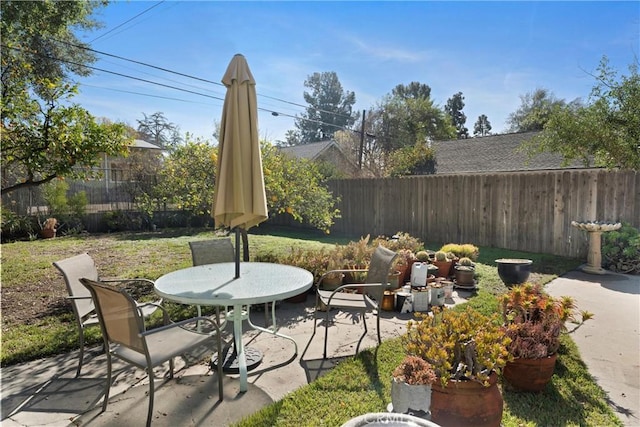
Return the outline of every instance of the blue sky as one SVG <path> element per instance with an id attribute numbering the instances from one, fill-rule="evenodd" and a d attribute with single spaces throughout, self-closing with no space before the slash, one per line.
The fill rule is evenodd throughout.
<path id="1" fill-rule="evenodd" d="M 305 78 L 316 72 L 335 71 L 344 89 L 356 93 L 356 111 L 369 110 L 397 85 L 416 81 L 430 85 L 434 101 L 442 107 L 453 94 L 461 91 L 465 97 L 466 126 L 471 130 L 479 115 L 486 114 L 496 134 L 506 130 L 506 118 L 521 105 L 520 96 L 539 88 L 547 88 L 559 99 L 587 98 L 594 83 L 593 74 L 603 54 L 608 56 L 612 67 L 622 74 L 628 74 L 628 66 L 640 56 L 640 2 L 315 2 L 121 1 L 100 9 L 95 16 L 105 27 L 80 37 L 96 50 L 131 59 L 216 83 L 200 81 L 99 54 L 95 67 L 207 95 L 202 96 L 96 70 L 91 77 L 77 79 L 82 93 L 73 99 L 96 116 L 124 122 L 136 127 L 143 115 L 161 112 L 183 132 L 212 140 L 214 120 L 220 120 L 225 88 L 218 85 L 234 53 L 245 55 L 257 83 L 258 100 L 259 114 L 260 135 L 272 141 L 283 139 L 286 131 L 295 128 L 293 118 L 281 115 L 275 118 L 269 110 L 291 115 L 301 114 L 306 104 L 303 98 Z"/>

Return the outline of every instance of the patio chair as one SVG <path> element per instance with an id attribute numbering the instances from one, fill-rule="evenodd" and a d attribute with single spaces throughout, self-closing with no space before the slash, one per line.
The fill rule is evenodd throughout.
<path id="1" fill-rule="evenodd" d="M 222 342 L 218 325 L 213 321 L 205 317 L 187 319 L 176 323 L 171 322 L 165 308 L 159 305 L 156 306 L 164 312 L 164 326 L 149 330 L 145 330 L 143 317 L 139 306 L 126 291 L 108 283 L 82 278 L 79 280 L 90 292 L 94 302 L 102 333 L 107 356 L 107 378 L 105 386 L 102 413 L 107 407 L 112 375 L 112 355 L 141 369 L 145 369 L 149 378 L 149 403 L 146 426 L 150 426 L 153 412 L 155 383 L 153 368 L 169 361 L 169 378 L 173 378 L 175 357 L 198 350 L 207 349 L 215 343 L 218 354 L 222 352 Z M 217 370 L 219 402 L 223 400 L 223 377 L 221 363 Z M 199 322 L 207 322 L 211 328 L 209 333 L 201 333 L 193 330 L 193 325 Z"/>
<path id="2" fill-rule="evenodd" d="M 235 251 L 230 238 L 222 238 L 220 239 L 215 239 L 189 242 L 192 258 L 193 265 L 195 266 L 227 262 L 234 262 L 235 258 Z M 220 308 L 216 306 L 216 319 L 220 325 Z M 201 317 L 202 313 L 201 306 L 197 304 L 197 315 Z"/>
<path id="3" fill-rule="evenodd" d="M 85 328 L 99 324 L 93 301 L 89 292 L 80 282 L 80 278 L 84 277 L 93 280 L 99 280 L 98 272 L 94 260 L 86 253 L 85 253 L 52 263 L 63 274 L 68 294 L 68 298 L 71 302 L 77 324 L 79 335 L 79 341 L 80 351 L 76 377 L 80 375 L 83 363 L 84 349 L 84 338 Z M 163 299 L 159 299 L 155 304 L 147 305 L 142 303 L 143 315 L 145 318 L 151 315 L 157 309 L 156 305 L 161 303 Z M 153 285 L 152 281 L 145 279 L 118 279 L 117 281 L 123 283 L 132 283 L 141 282 Z"/>
<path id="4" fill-rule="evenodd" d="M 314 316 L 314 335 L 317 327 L 317 313 L 322 306 L 325 311 L 325 332 L 323 358 L 327 358 L 327 346 L 330 312 L 333 307 L 344 311 L 354 311 L 361 314 L 364 327 L 364 331 L 358 342 L 356 349 L 356 355 L 359 351 L 359 347 L 367 332 L 366 313 L 374 312 L 376 316 L 378 344 L 381 344 L 380 325 L 380 306 L 385 291 L 389 286 L 389 278 L 397 253 L 381 246 L 377 246 L 373 254 L 368 269 L 350 270 L 332 270 L 325 273 L 317 282 L 316 305 Z M 352 273 L 361 272 L 366 273 L 366 277 L 363 283 L 343 285 L 334 290 L 323 290 L 319 288 L 324 276 L 334 273 Z M 362 293 L 344 292 L 348 290 L 355 290 L 362 287 Z"/>

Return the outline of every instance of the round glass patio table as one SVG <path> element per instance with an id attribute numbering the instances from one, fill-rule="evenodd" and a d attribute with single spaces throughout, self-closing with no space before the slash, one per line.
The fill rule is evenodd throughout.
<path id="1" fill-rule="evenodd" d="M 278 332 L 276 324 L 275 304 L 272 305 L 272 325 L 268 328 L 263 328 L 253 324 L 245 313 L 251 305 L 278 301 L 295 296 L 308 290 L 313 285 L 313 275 L 308 271 L 298 267 L 272 263 L 240 262 L 240 278 L 235 278 L 235 262 L 195 266 L 175 271 L 162 276 L 155 281 L 155 292 L 168 300 L 184 304 L 196 305 L 233 306 L 234 337 L 238 360 L 240 379 L 240 392 L 247 391 L 247 364 L 245 350 L 242 340 L 242 321 L 246 319 L 252 328 L 258 330 L 291 340 L 295 346 L 295 354 L 297 354 L 297 344 L 294 339 Z"/>

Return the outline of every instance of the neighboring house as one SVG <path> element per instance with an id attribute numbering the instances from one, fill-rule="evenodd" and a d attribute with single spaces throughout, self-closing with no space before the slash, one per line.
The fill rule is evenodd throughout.
<path id="1" fill-rule="evenodd" d="M 351 177 L 360 175 L 360 171 L 358 167 L 344 152 L 336 141 L 330 140 L 287 147 L 278 147 L 281 152 L 298 158 L 307 159 L 313 161 L 326 162 L 335 166 L 340 171 Z"/>
<path id="2" fill-rule="evenodd" d="M 158 158 L 163 154 L 163 149 L 154 144 L 136 138 L 129 147 L 129 157 L 113 157 L 104 155 L 101 167 L 104 171 L 104 175 L 103 179 L 106 181 L 108 187 L 108 182 L 127 181 L 132 179 L 131 168 L 134 163 L 148 167 L 152 167 L 158 164 Z"/>
<path id="3" fill-rule="evenodd" d="M 538 154 L 530 159 L 527 153 L 519 149 L 522 144 L 534 136 L 539 132 L 526 132 L 495 135 L 473 138 L 431 142 L 435 153 L 436 165 L 435 174 L 464 173 L 500 172 L 569 169 L 575 169 L 586 168 L 582 162 L 578 161 L 570 162 L 568 166 L 562 166 L 563 157 L 559 154 L 550 152 Z"/>

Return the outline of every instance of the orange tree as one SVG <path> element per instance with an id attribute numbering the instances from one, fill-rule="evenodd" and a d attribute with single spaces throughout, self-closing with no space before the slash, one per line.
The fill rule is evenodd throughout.
<path id="1" fill-rule="evenodd" d="M 268 142 L 262 142 L 261 147 L 268 209 L 270 217 L 279 214 L 289 214 L 297 221 L 307 223 L 320 230 L 328 232 L 339 212 L 335 207 L 337 200 L 326 188 L 321 171 L 313 162 L 292 158 L 284 155 Z M 148 199 L 156 203 L 168 203 L 194 216 L 211 215 L 211 211 L 215 184 L 217 157 L 217 148 L 207 141 L 200 140 L 192 141 L 187 136 L 185 144 L 174 147 L 166 158 L 159 174 L 158 184 Z"/>

